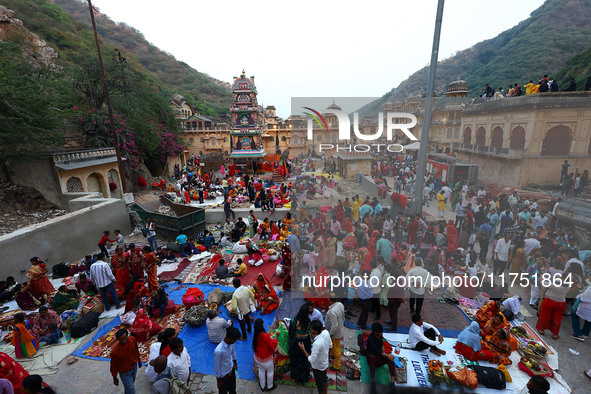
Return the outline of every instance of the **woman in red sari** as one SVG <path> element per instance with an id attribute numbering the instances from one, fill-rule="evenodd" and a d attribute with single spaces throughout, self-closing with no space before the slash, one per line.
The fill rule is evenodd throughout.
<path id="1" fill-rule="evenodd" d="M 149 293 L 152 294 L 157 291 L 159 286 L 158 282 L 157 273 L 157 266 L 158 258 L 148 245 L 143 248 L 145 256 L 145 270 L 147 275 L 148 289 Z"/>
<path id="2" fill-rule="evenodd" d="M 336 218 L 338 222 L 342 224 L 344 221 L 344 211 L 341 200 L 340 199 L 335 209 L 336 213 Z"/>
<path id="3" fill-rule="evenodd" d="M 352 219 L 348 217 L 344 220 L 344 224 L 343 228 L 346 232 L 350 234 L 353 233 L 353 225 L 351 220 Z"/>
<path id="4" fill-rule="evenodd" d="M 144 286 L 143 277 L 140 281 L 136 277 L 131 279 L 126 289 L 127 294 L 126 296 L 125 313 L 131 311 L 135 311 L 142 307 L 142 298 L 149 296 L 148 289 Z"/>
<path id="5" fill-rule="evenodd" d="M 130 271 L 127 256 L 122 248 L 118 247 L 115 252 L 111 257 L 111 265 L 114 271 L 116 282 L 124 288 L 126 287 L 130 279 Z"/>
<path id="6" fill-rule="evenodd" d="M 134 244 L 129 244 L 129 250 L 127 253 L 127 261 L 131 268 L 131 275 L 136 276 L 139 278 L 143 278 L 144 276 L 143 263 L 144 265 L 144 257 L 141 251 L 137 250 Z"/>
<path id="7" fill-rule="evenodd" d="M 6 353 L 0 352 L 0 378 L 6 379 L 10 381 L 12 385 L 15 394 L 19 394 L 23 393 L 22 388 L 22 382 L 25 377 L 29 376 L 29 373 L 17 362 L 8 355 Z"/>
<path id="8" fill-rule="evenodd" d="M 314 305 L 315 308 L 323 309 L 328 308 L 329 304 L 329 300 L 328 298 L 330 293 L 325 285 L 329 283 L 328 273 L 327 269 L 323 266 L 321 266 L 316 275 L 313 282 L 313 285 L 305 295 L 306 300 L 311 301 Z"/>
<path id="9" fill-rule="evenodd" d="M 363 248 L 358 249 L 358 253 L 360 265 L 360 270 L 359 272 L 371 271 L 370 263 L 372 259 L 372 255 L 370 251 L 365 247 L 361 247 Z"/>
<path id="10" fill-rule="evenodd" d="M 47 274 L 48 272 L 46 265 L 37 256 L 30 259 L 32 266 L 28 271 L 26 275 L 27 280 L 27 284 L 21 291 L 30 290 L 31 294 L 37 299 L 44 300 L 49 295 L 55 292 L 55 289 L 48 278 Z"/>
<path id="11" fill-rule="evenodd" d="M 446 229 L 446 234 L 448 245 L 448 246 L 447 250 L 453 254 L 456 250 L 458 246 L 458 232 L 455 226 L 454 227 L 454 222 L 453 220 L 449 220 Z"/>
<path id="12" fill-rule="evenodd" d="M 275 290 L 270 284 L 267 278 L 263 273 L 259 273 L 253 285 L 255 295 L 255 299 L 257 302 L 257 309 L 261 309 L 261 314 L 267 314 L 272 312 L 278 307 L 279 303 L 279 299 Z"/>
<path id="13" fill-rule="evenodd" d="M 380 236 L 380 231 L 376 230 L 375 229 L 372 233 L 371 237 L 369 242 L 368 249 L 372 256 L 372 259 L 374 255 L 375 257 L 376 249 L 376 245 L 378 240 Z"/>

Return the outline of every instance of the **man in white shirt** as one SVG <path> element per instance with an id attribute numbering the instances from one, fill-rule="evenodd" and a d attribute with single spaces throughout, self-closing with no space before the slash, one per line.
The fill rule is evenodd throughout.
<path id="1" fill-rule="evenodd" d="M 226 337 L 226 329 L 232 326 L 232 320 L 230 319 L 226 320 L 220 317 L 215 309 L 210 309 L 207 314 L 206 325 L 210 342 L 217 344 L 221 343 Z"/>
<path id="2" fill-rule="evenodd" d="M 558 207 L 560 203 L 561 201 L 562 203 L 562 199 L 560 196 L 557 200 L 556 204 L 555 204 L 552 212 L 552 216 L 556 217 L 556 212 Z"/>
<path id="3" fill-rule="evenodd" d="M 171 339 L 169 346 L 171 350 L 171 352 L 168 357 L 168 367 L 170 367 L 174 373 L 174 375 L 187 384 L 191 371 L 191 362 L 190 357 L 185 347 L 184 347 L 182 339 L 175 337 Z"/>
<path id="4" fill-rule="evenodd" d="M 494 274 L 499 275 L 504 272 L 507 266 L 509 255 L 509 251 L 511 244 L 511 235 L 509 232 L 505 232 L 504 238 L 498 240 L 494 250 Z"/>
<path id="5" fill-rule="evenodd" d="M 514 315 L 518 315 L 516 314 L 520 313 L 521 307 L 521 300 L 522 300 L 520 296 L 516 295 L 516 296 L 511 297 L 502 302 L 502 305 L 506 308 L 504 309 L 510 310 L 513 314 Z"/>
<path id="6" fill-rule="evenodd" d="M 303 343 L 300 341 L 298 345 L 307 358 L 311 365 L 313 373 L 319 394 L 327 394 L 327 375 L 326 370 L 329 364 L 329 351 L 332 344 L 329 333 L 323 327 L 319 321 L 314 321 L 310 323 L 310 333 L 313 340 L 311 352 L 312 353 L 308 354 Z"/>
<path id="7" fill-rule="evenodd" d="M 341 344 L 344 333 L 345 310 L 343 304 L 337 300 L 335 294 L 331 292 L 329 299 L 330 306 L 327 312 L 326 321 L 326 331 L 330 334 L 332 345 L 332 350 L 331 352 L 334 357 L 334 363 L 330 370 L 337 371 L 341 369 Z"/>
<path id="8" fill-rule="evenodd" d="M 537 231 L 539 226 L 543 229 L 545 229 L 548 222 L 547 211 L 544 210 L 539 213 L 539 216 L 537 216 L 533 219 L 533 223 L 532 224 L 533 230 Z"/>
<path id="9" fill-rule="evenodd" d="M 424 322 L 420 314 L 413 314 L 412 319 L 413 323 L 409 330 L 409 340 L 411 347 L 418 351 L 426 350 L 429 347 L 431 352 L 440 356 L 446 354 L 445 350 L 438 349 L 437 345 L 443 342 L 443 337 L 436 327 L 428 323 Z"/>
<path id="10" fill-rule="evenodd" d="M 430 186 L 426 185 L 423 190 L 423 194 L 424 202 L 423 204 L 427 207 L 429 207 L 429 201 L 428 203 L 429 196 L 431 192 Z"/>
<path id="11" fill-rule="evenodd" d="M 109 265 L 103 260 L 105 257 L 104 253 L 99 253 L 97 256 L 97 261 L 90 266 L 90 275 L 94 284 L 99 290 L 104 306 L 105 311 L 109 311 L 111 307 L 108 297 L 109 293 L 115 303 L 116 309 L 120 309 L 120 304 L 114 284 L 115 278 Z"/>
<path id="12" fill-rule="evenodd" d="M 121 233 L 120 230 L 115 230 L 114 233 L 116 237 L 117 243 L 117 248 L 122 248 L 124 251 L 125 249 L 125 241 L 124 237 Z"/>
<path id="13" fill-rule="evenodd" d="M 381 281 L 383 276 L 382 272 L 378 266 L 378 262 L 374 258 L 370 263 L 371 270 L 369 278 L 369 285 L 372 291 L 373 295 L 371 299 L 371 307 L 370 312 L 375 312 L 375 320 L 378 321 L 381 319 L 381 315 L 380 294 L 382 290 Z"/>
<path id="14" fill-rule="evenodd" d="M 406 278 L 406 282 L 409 288 L 409 302 L 411 315 L 414 314 L 420 314 L 423 304 L 426 287 L 430 278 L 430 274 L 423 266 L 423 259 L 419 257 L 416 257 L 415 262 L 416 266 L 408 271 Z M 416 304 L 416 310 L 415 307 L 415 302 Z"/>
<path id="15" fill-rule="evenodd" d="M 324 326 L 325 322 L 322 314 L 319 310 L 315 308 L 313 302 L 309 301 L 307 302 L 309 313 L 309 318 L 311 322 L 314 321 L 318 321 Z"/>
<path id="16" fill-rule="evenodd" d="M 538 239 L 537 240 L 538 234 L 536 231 L 532 231 L 531 233 L 530 231 L 529 237 L 523 242 L 525 242 L 524 249 L 526 256 L 529 256 L 532 250 L 541 248 L 541 245 Z"/>

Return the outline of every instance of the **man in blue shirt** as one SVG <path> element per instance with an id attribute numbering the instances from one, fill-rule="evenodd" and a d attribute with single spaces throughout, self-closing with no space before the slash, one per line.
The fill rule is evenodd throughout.
<path id="1" fill-rule="evenodd" d="M 236 394 L 236 381 L 237 359 L 234 343 L 240 338 L 240 331 L 234 327 L 229 327 L 227 330 L 225 339 L 220 343 L 217 346 L 214 351 L 214 371 L 217 381 L 217 385 L 220 394 Z"/>
<path id="2" fill-rule="evenodd" d="M 357 325 L 358 328 L 365 330 L 367 329 L 367 323 L 369 312 L 371 305 L 371 299 L 373 295 L 373 290 L 369 287 L 368 283 L 369 277 L 369 273 L 370 272 L 366 271 L 360 274 L 360 278 L 362 279 L 361 284 L 357 289 L 357 294 L 361 304 L 362 309 Z M 366 275 L 368 279 L 366 281 L 363 276 Z"/>
<path id="3" fill-rule="evenodd" d="M 486 218 L 484 221 L 484 223 L 479 226 L 477 238 L 480 246 L 480 261 L 484 264 L 486 261 L 486 257 L 488 253 L 489 245 L 491 237 L 493 230 L 490 224 L 490 219 Z"/>
<path id="4" fill-rule="evenodd" d="M 182 233 L 180 233 L 178 237 L 176 239 L 176 243 L 178 244 L 181 258 L 187 257 L 187 254 L 185 253 L 187 245 L 188 240 L 187 236 Z"/>

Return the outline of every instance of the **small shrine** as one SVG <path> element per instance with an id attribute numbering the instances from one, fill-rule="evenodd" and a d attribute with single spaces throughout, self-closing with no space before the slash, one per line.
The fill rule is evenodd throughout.
<path id="1" fill-rule="evenodd" d="M 234 82 L 232 87 L 233 95 L 233 103 L 230 109 L 232 114 L 232 128 L 230 132 L 231 146 L 231 151 L 230 158 L 237 164 L 246 164 L 254 170 L 258 167 L 266 154 L 260 135 L 264 132 L 264 121 L 263 108 L 257 102 L 257 91 L 254 82 L 254 77 L 246 78 L 244 69 L 239 77 L 234 77 Z"/>

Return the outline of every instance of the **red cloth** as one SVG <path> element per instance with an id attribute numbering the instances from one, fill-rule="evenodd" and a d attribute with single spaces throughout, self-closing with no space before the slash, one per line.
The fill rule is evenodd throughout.
<path id="1" fill-rule="evenodd" d="M 536 324 L 536 328 L 541 331 L 543 331 L 547 329 L 551 331 L 553 335 L 558 336 L 562 319 L 566 306 L 566 302 L 556 302 L 549 298 L 544 298 L 540 307 L 538 320 Z"/>
<path id="2" fill-rule="evenodd" d="M 185 190 L 184 192 L 185 204 L 190 204 L 190 195 L 188 191 L 189 190 Z"/>
<path id="3" fill-rule="evenodd" d="M 117 343 L 111 352 L 111 356 L 110 369 L 112 376 L 117 376 L 118 373 L 130 371 L 138 361 L 140 356 L 136 340 L 133 336 L 129 336 L 126 345 L 124 346 L 119 343 Z"/>
<path id="4" fill-rule="evenodd" d="M 458 341 L 454 347 L 457 353 L 462 355 L 468 360 L 473 361 L 477 361 L 481 360 L 488 361 L 493 360 L 495 356 L 490 351 L 482 349 L 481 351 L 477 352 L 472 348 Z"/>
<path id="5" fill-rule="evenodd" d="M 154 322 L 147 314 L 144 309 L 141 309 L 137 312 L 136 317 L 130 330 L 135 336 L 138 341 L 142 342 L 146 341 L 156 334 L 162 331 L 162 327 Z"/>
<path id="6" fill-rule="evenodd" d="M 182 301 L 185 306 L 185 307 L 189 308 L 193 306 L 201 304 L 203 302 L 204 296 L 203 292 L 198 288 L 189 288 L 186 292 L 182 297 Z"/>
<path id="7" fill-rule="evenodd" d="M 448 224 L 446 228 L 446 235 L 448 243 L 448 247 L 447 250 L 452 253 L 455 252 L 458 246 L 458 232 L 454 225 L 454 224 L 453 220 L 449 220 Z"/>

